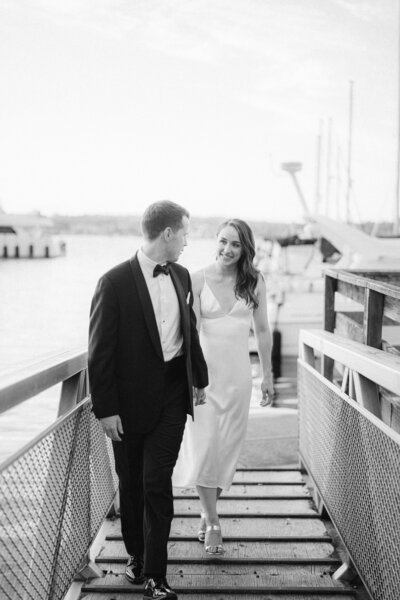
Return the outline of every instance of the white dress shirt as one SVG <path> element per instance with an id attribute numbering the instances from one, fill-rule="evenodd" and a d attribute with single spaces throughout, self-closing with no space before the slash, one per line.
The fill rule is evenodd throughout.
<path id="1" fill-rule="evenodd" d="M 153 270 L 157 263 L 151 259 L 140 249 L 138 252 L 137 257 L 147 285 L 154 311 L 165 361 L 168 361 L 182 353 L 183 338 L 181 330 L 180 312 L 177 295 L 170 275 L 160 274 L 156 277 L 153 276 Z"/>

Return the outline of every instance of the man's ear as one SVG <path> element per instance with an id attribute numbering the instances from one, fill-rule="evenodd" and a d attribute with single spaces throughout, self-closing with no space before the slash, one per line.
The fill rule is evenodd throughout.
<path id="1" fill-rule="evenodd" d="M 168 227 L 164 229 L 163 234 L 164 240 L 167 241 L 171 238 L 172 231 L 171 227 Z"/>

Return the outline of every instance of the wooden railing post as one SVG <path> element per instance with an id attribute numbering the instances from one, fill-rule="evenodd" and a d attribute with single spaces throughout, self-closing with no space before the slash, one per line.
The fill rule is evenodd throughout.
<path id="1" fill-rule="evenodd" d="M 334 333 L 336 318 L 335 307 L 335 295 L 338 283 L 336 278 L 333 277 L 328 274 L 325 274 L 325 285 L 324 308 L 324 330 Z M 333 379 L 334 361 L 330 358 L 322 355 L 321 360 L 321 374 L 331 382 Z"/>
<path id="2" fill-rule="evenodd" d="M 299 347 L 299 354 L 300 358 L 306 362 L 308 364 L 313 367 L 315 367 L 315 362 L 314 349 L 306 344 L 302 343 L 301 343 Z"/>
<path id="3" fill-rule="evenodd" d="M 71 410 L 76 404 L 86 396 L 87 392 L 86 388 L 87 386 L 86 376 L 87 371 L 85 370 L 75 374 L 71 377 L 65 380 L 62 385 L 59 405 L 58 414 L 57 416 L 59 417 Z"/>
<path id="4" fill-rule="evenodd" d="M 325 274 L 325 284 L 324 307 L 324 329 L 330 332 L 334 332 L 335 324 L 335 293 L 337 290 L 337 279 L 328 274 Z"/>
<path id="5" fill-rule="evenodd" d="M 364 305 L 363 330 L 363 342 L 369 346 L 381 349 L 382 345 L 382 331 L 384 308 L 384 295 L 368 288 L 365 288 Z"/>
<path id="6" fill-rule="evenodd" d="M 378 387 L 375 382 L 354 371 L 353 373 L 353 383 L 355 391 L 355 399 L 365 408 L 380 419 L 382 418 Z"/>

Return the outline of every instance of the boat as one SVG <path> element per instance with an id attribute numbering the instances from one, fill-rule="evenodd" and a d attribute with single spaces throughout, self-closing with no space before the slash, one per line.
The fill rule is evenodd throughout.
<path id="1" fill-rule="evenodd" d="M 274 372 L 279 373 L 279 364 L 281 356 L 297 357 L 298 351 L 299 329 L 321 329 L 323 322 L 324 298 L 324 273 L 327 268 L 354 272 L 387 272 L 398 271 L 400 263 L 400 238 L 380 238 L 369 235 L 354 225 L 346 223 L 309 211 L 295 174 L 301 167 L 301 163 L 284 163 L 283 167 L 291 175 L 304 210 L 305 223 L 298 233 L 285 238 L 265 241 L 260 244 L 257 256 L 257 266 L 265 275 L 268 291 L 268 308 L 269 320 L 274 333 L 275 352 L 273 349 Z M 342 311 L 356 312 L 361 309 L 354 301 L 337 298 Z M 388 335 L 392 344 L 398 344 L 396 328 L 394 340 L 389 329 L 385 328 L 384 333 Z M 249 347 L 254 350 L 254 340 Z"/>
<path id="2" fill-rule="evenodd" d="M 27 258 L 51 258 L 65 255 L 66 249 L 65 241 L 58 239 L 52 235 L 51 230 L 53 226 L 52 220 L 38 213 L 26 214 L 10 214 L 0 211 L 0 258 L 6 259 Z"/>

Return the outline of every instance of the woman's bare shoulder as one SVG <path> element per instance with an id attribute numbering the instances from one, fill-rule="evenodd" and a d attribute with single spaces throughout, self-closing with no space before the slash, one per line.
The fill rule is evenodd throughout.
<path id="1" fill-rule="evenodd" d="M 208 265 L 191 273 L 192 285 L 194 294 L 195 293 L 200 293 L 200 292 L 203 287 L 205 279 L 205 277 L 209 275 L 211 265 Z"/>

